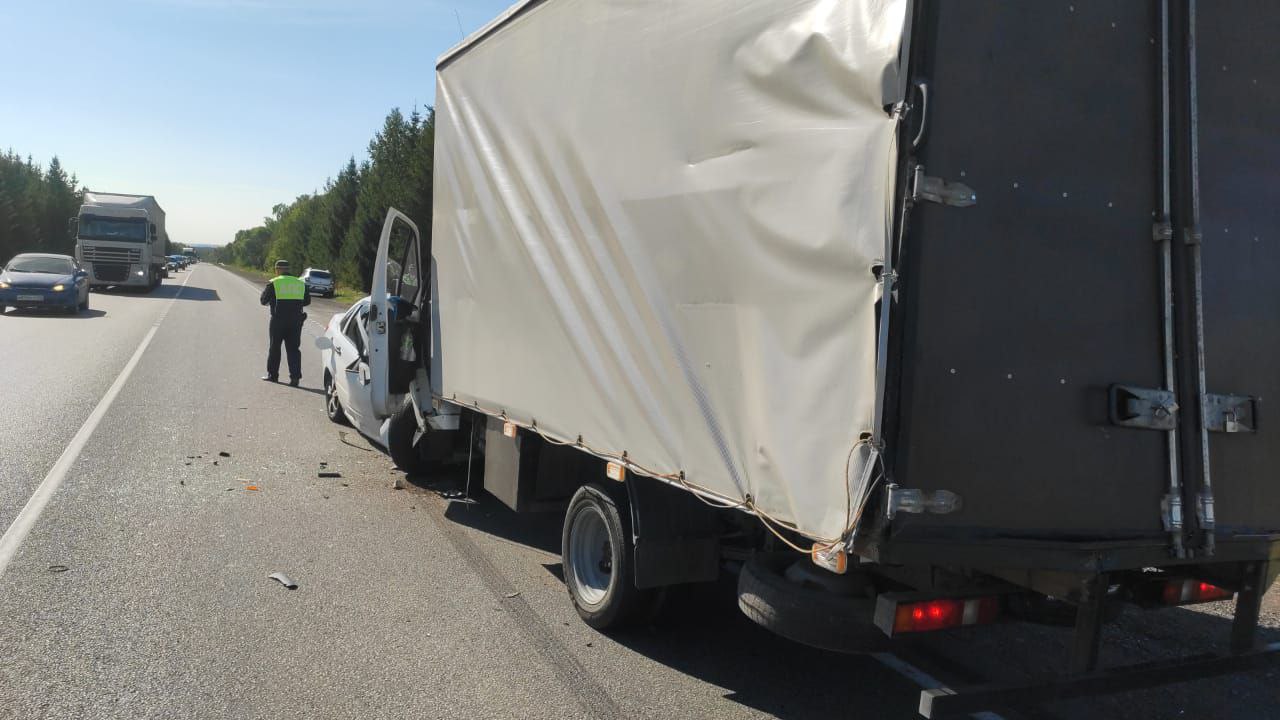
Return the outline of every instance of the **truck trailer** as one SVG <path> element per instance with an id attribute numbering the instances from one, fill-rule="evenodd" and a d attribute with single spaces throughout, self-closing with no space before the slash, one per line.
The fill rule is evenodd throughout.
<path id="1" fill-rule="evenodd" d="M 1010 620 L 1075 624 L 1063 675 L 1049 682 L 922 694 L 924 716 L 1148 686 L 1273 664 L 1279 653 L 1256 638 L 1260 600 L 1280 569 L 1280 444 L 1260 406 L 1280 391 L 1280 204 L 1275 201 L 1280 125 L 1278 6 L 1260 2 L 937 2 L 930 0 L 705 0 L 694 3 L 601 3 L 590 0 L 530 0 L 517 5 L 438 60 L 435 177 L 430 234 L 394 209 L 387 216 L 375 269 L 365 365 L 392 456 L 406 470 L 455 456 L 483 457 L 482 487 L 517 511 L 563 511 L 562 555 L 569 596 L 586 623 L 608 630 L 640 615 L 672 587 L 738 572 L 739 608 L 759 624 L 804 643 L 846 651 L 881 650 L 902 635 Z M 1235 598 L 1229 653 L 1127 667 L 1098 668 L 1101 627 L 1123 606 L 1147 608 Z"/>
<path id="2" fill-rule="evenodd" d="M 76 243 L 75 258 L 89 274 L 91 287 L 117 286 L 150 290 L 158 286 L 166 273 L 166 246 L 165 213 L 153 196 L 95 192 L 86 192 L 79 213 L 70 223 Z"/>

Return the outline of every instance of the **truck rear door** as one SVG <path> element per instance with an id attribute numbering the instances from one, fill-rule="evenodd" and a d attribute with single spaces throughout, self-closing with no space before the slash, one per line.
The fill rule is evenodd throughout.
<path id="1" fill-rule="evenodd" d="M 905 487 L 952 490 L 965 500 L 962 512 L 901 518 L 896 530 L 946 536 L 1108 540 L 1168 537 L 1180 503 L 1190 543 L 1206 482 L 1199 467 L 1200 401 L 1195 385 L 1194 276 L 1187 236 L 1192 225 L 1186 40 L 1191 23 L 1184 3 L 1172 3 L 1172 35 L 1166 34 L 1163 3 L 1077 2 L 1060 6 L 991 0 L 980 2 L 923 4 L 914 74 L 927 88 L 927 125 L 914 158 L 926 187 L 971 188 L 976 204 L 918 201 L 901 251 L 902 373 L 894 480 Z M 1280 79 L 1280 53 L 1273 42 L 1280 12 L 1269 3 L 1201 3 L 1195 18 L 1198 35 L 1205 360 L 1209 395 L 1239 394 L 1241 415 L 1254 411 L 1257 397 L 1280 393 L 1280 238 L 1276 237 L 1279 95 L 1262 90 Z M 1252 414 L 1225 434 L 1220 406 L 1234 401 L 1208 398 L 1210 462 L 1219 527 L 1254 532 L 1280 527 L 1280 486 L 1267 480 L 1280 466 L 1280 447 Z"/>

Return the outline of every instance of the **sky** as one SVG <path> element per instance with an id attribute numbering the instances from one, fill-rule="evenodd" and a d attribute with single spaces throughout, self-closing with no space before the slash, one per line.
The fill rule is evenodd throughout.
<path id="1" fill-rule="evenodd" d="M 92 190 L 154 195 L 165 210 L 170 238 L 180 244 L 226 244 L 237 230 L 259 225 L 274 205 L 320 189 L 353 156 L 362 161 L 369 141 L 393 106 L 408 110 L 433 105 L 435 58 L 507 8 L 515 0 L 0 0 L 0 145 L 47 166 L 53 155 Z"/>

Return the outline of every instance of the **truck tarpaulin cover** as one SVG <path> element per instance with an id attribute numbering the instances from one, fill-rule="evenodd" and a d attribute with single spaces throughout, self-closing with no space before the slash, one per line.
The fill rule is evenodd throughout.
<path id="1" fill-rule="evenodd" d="M 891 225 L 896 123 L 884 109 L 901 98 L 906 0 L 700 0 L 694 3 L 629 0 L 549 0 L 521 5 L 441 59 L 438 78 L 433 243 L 439 294 L 441 395 L 530 425 L 555 438 L 581 442 L 601 454 L 625 457 L 654 474 L 684 474 L 687 483 L 737 503 L 750 494 L 757 508 L 815 538 L 838 539 L 847 525 L 867 454 L 854 446 L 871 429 L 875 397 L 877 266 Z"/>

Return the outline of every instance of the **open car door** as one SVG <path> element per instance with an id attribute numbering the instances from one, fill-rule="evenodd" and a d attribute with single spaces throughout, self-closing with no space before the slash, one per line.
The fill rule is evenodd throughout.
<path id="1" fill-rule="evenodd" d="M 422 286 L 420 235 L 417 225 L 400 211 L 392 207 L 388 211 L 380 239 L 375 262 L 369 315 L 366 323 L 369 341 L 370 388 L 373 414 L 380 418 L 391 417 L 400 407 L 400 397 L 405 391 L 395 379 L 402 374 L 402 365 L 417 363 L 412 326 L 421 299 Z"/>

